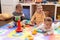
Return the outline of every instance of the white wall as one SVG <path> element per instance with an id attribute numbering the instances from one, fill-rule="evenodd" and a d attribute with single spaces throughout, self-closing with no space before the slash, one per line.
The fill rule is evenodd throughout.
<path id="1" fill-rule="evenodd" d="M 1 0 L 1 1 L 2 13 L 12 13 L 15 9 L 15 5 L 20 1 L 18 0 Z"/>

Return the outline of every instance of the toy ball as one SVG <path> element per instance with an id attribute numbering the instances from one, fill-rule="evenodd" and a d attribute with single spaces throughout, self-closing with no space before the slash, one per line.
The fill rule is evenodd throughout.
<path id="1" fill-rule="evenodd" d="M 31 33 L 34 35 L 38 34 L 37 33 L 37 30 L 35 30 Z"/>

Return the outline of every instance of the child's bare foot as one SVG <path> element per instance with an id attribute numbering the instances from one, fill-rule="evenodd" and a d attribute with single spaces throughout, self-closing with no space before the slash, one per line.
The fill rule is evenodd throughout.
<path id="1" fill-rule="evenodd" d="M 50 35 L 54 35 L 52 32 Z"/>
<path id="2" fill-rule="evenodd" d="M 8 28 L 13 28 L 13 26 L 8 26 Z"/>
<path id="3" fill-rule="evenodd" d="M 44 32 L 44 36 L 47 36 L 49 34 L 45 33 Z"/>

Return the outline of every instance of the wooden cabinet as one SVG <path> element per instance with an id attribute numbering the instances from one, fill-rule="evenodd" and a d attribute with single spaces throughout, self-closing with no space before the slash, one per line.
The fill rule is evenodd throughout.
<path id="1" fill-rule="evenodd" d="M 56 8 L 56 16 L 55 14 L 56 20 L 60 21 L 60 6 L 59 4 Z"/>

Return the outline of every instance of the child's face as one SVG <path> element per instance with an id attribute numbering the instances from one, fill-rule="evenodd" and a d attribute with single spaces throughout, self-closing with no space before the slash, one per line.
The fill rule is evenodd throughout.
<path id="1" fill-rule="evenodd" d="M 17 6 L 16 10 L 20 12 L 22 11 L 22 6 L 21 5 L 17 5 Z"/>
<path id="2" fill-rule="evenodd" d="M 50 21 L 45 21 L 44 23 L 46 26 L 46 28 L 50 28 L 52 24 L 52 22 Z"/>
<path id="3" fill-rule="evenodd" d="M 42 12 L 43 10 L 42 6 L 37 8 L 37 12 Z"/>
<path id="4" fill-rule="evenodd" d="M 18 7 L 18 10 L 21 11 L 22 11 L 22 7 Z"/>

